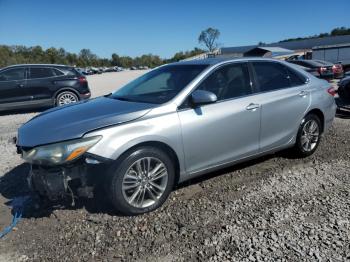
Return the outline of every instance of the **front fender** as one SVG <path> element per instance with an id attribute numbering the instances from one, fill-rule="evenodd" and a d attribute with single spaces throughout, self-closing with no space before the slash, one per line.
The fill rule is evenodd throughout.
<path id="1" fill-rule="evenodd" d="M 85 137 L 94 136 L 98 135 L 104 137 L 94 146 L 88 152 L 102 157 L 114 160 L 118 159 L 122 154 L 131 148 L 139 144 L 147 142 L 159 142 L 167 145 L 173 150 L 179 159 L 180 169 L 180 174 L 184 172 L 184 157 L 182 140 L 180 123 L 176 112 L 168 114 L 149 119 L 142 119 L 103 129 L 91 132 L 85 135 Z"/>

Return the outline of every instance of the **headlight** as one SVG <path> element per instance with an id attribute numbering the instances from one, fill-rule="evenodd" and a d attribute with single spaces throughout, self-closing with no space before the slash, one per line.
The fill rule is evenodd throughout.
<path id="1" fill-rule="evenodd" d="M 69 162 L 75 160 L 83 154 L 98 142 L 103 136 L 96 136 L 94 137 L 84 138 L 62 142 L 44 146 L 40 146 L 32 149 L 26 152 L 23 151 L 22 157 L 26 161 L 30 163 L 42 165 L 57 165 Z"/>

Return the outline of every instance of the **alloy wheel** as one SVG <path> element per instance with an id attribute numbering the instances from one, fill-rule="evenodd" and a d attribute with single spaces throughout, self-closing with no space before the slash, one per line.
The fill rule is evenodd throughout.
<path id="1" fill-rule="evenodd" d="M 317 145 L 319 139 L 320 133 L 319 126 L 317 122 L 315 120 L 311 119 L 312 120 L 307 121 L 304 126 L 302 130 L 301 141 L 301 145 L 304 151 L 309 152 L 313 150 L 314 150 Z"/>
<path id="2" fill-rule="evenodd" d="M 58 101 L 58 105 L 60 106 L 69 104 L 73 103 L 78 102 L 78 99 L 75 94 L 73 94 L 69 92 L 65 92 L 60 95 L 59 94 Z"/>
<path id="3" fill-rule="evenodd" d="M 168 181 L 168 171 L 164 163 L 160 159 L 153 157 L 145 157 L 136 161 L 132 164 L 124 175 L 122 185 L 122 191 L 124 198 L 131 206 L 139 208 L 145 208 L 152 205 L 158 201 L 163 194 L 166 188 Z"/>

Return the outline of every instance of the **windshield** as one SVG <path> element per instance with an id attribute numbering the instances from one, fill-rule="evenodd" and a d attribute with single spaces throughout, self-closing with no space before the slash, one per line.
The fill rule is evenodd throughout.
<path id="1" fill-rule="evenodd" d="M 209 65 L 167 65 L 151 71 L 129 83 L 111 95 L 112 98 L 121 100 L 137 102 L 160 104 L 167 102 L 173 98 L 201 72 Z"/>

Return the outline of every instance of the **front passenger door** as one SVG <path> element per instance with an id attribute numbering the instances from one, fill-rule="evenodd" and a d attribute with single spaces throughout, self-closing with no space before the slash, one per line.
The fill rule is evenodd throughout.
<path id="1" fill-rule="evenodd" d="M 207 168 L 213 167 L 246 157 L 257 153 L 259 146 L 260 116 L 260 110 L 258 106 L 254 104 L 254 97 L 251 85 L 249 70 L 247 63 L 234 63 L 222 66 L 209 75 L 205 80 L 200 83 L 197 89 L 209 91 L 215 93 L 218 99 L 216 103 L 204 105 L 197 107 L 185 106 L 178 110 L 178 114 L 182 129 L 183 145 L 186 162 L 186 168 L 189 173 L 195 173 Z"/>
<path id="2" fill-rule="evenodd" d="M 18 102 L 26 101 L 28 98 L 25 93 L 25 87 L 26 83 L 25 76 L 25 68 L 21 67 L 16 67 L 14 68 L 6 69 L 0 72 L 0 104 L 5 105 L 3 104 Z"/>

